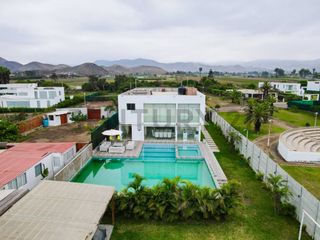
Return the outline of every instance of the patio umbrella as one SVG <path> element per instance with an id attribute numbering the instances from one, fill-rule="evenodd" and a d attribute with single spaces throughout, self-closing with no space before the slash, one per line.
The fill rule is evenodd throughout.
<path id="1" fill-rule="evenodd" d="M 108 130 L 105 131 L 101 133 L 104 135 L 107 136 L 115 136 L 123 134 L 122 133 L 120 130 L 112 129 Z"/>

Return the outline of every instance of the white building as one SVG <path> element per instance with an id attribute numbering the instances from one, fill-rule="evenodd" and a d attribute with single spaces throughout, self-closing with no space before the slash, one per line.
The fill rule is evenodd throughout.
<path id="1" fill-rule="evenodd" d="M 72 112 L 70 111 L 54 111 L 56 112 L 47 113 L 46 116 L 48 118 L 46 118 L 48 122 L 48 126 L 58 126 L 69 123 L 70 123 L 74 122 L 71 120 L 72 116 Z"/>
<path id="2" fill-rule="evenodd" d="M 205 108 L 205 95 L 193 88 L 136 88 L 121 94 L 118 97 L 118 107 L 120 128 L 127 137 L 133 140 L 160 139 L 168 139 L 177 141 L 178 140 L 200 141 L 201 126 L 204 124 Z"/>
<path id="3" fill-rule="evenodd" d="M 307 86 L 307 90 L 310 91 L 316 91 L 320 92 L 320 81 L 308 81 Z"/>
<path id="4" fill-rule="evenodd" d="M 42 174 L 44 169 L 48 168 L 48 178 L 51 178 L 68 163 L 71 161 L 76 154 L 76 142 L 64 142 L 62 143 L 20 143 L 0 153 L 0 189 L 21 189 L 19 188 L 31 189 L 35 187 L 43 178 Z"/>
<path id="5" fill-rule="evenodd" d="M 301 87 L 301 84 L 299 83 L 295 83 L 277 82 L 270 82 L 271 87 L 285 93 L 289 93 L 294 94 L 299 96 L 303 96 L 304 95 L 304 91 Z M 259 82 L 258 87 L 261 88 L 264 84 L 264 82 Z"/>
<path id="6" fill-rule="evenodd" d="M 30 84 L 0 84 L 0 107 L 6 107 L 11 108 L 15 107 L 36 108 L 46 108 L 54 105 L 65 100 L 65 95 L 63 87 L 39 87 L 34 82 Z"/>

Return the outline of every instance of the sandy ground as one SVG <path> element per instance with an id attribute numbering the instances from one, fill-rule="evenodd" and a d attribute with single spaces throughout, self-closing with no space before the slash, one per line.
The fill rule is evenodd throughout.
<path id="1" fill-rule="evenodd" d="M 28 134 L 25 142 L 66 142 L 70 141 L 75 142 L 90 142 L 91 138 L 91 129 L 98 125 L 98 121 L 87 121 L 85 122 L 81 122 L 79 127 L 77 123 L 67 124 L 67 125 L 45 128 L 39 128 L 32 132 Z"/>

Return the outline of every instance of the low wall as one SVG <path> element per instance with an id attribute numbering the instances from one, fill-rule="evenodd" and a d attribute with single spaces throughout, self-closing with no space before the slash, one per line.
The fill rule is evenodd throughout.
<path id="1" fill-rule="evenodd" d="M 79 171 L 92 157 L 93 152 L 92 149 L 92 144 L 88 144 L 87 146 L 83 147 L 71 161 L 62 169 L 54 176 L 54 180 L 61 181 L 68 181 L 72 179 Z"/>
<path id="2" fill-rule="evenodd" d="M 20 133 L 24 133 L 36 128 L 42 126 L 43 115 L 38 115 L 34 117 L 20 122 L 18 125 L 18 128 Z"/>

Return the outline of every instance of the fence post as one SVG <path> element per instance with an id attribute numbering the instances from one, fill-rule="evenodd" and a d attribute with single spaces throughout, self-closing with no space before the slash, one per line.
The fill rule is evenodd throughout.
<path id="1" fill-rule="evenodd" d="M 319 213 L 320 203 L 318 200 L 317 209 L 315 221 L 318 222 Z M 314 229 L 313 237 L 315 240 L 315 238 L 317 227 L 316 223 Z"/>

